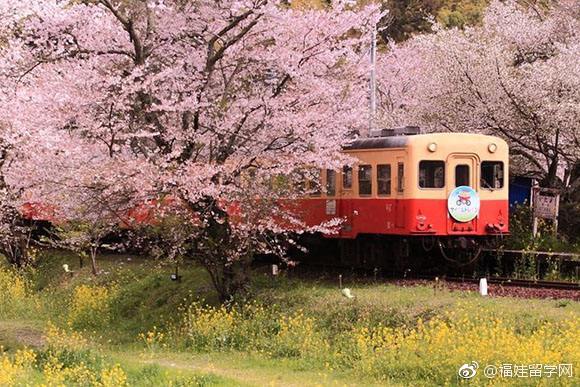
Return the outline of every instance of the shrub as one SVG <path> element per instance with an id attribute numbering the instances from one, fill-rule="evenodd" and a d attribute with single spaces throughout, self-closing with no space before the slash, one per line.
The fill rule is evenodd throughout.
<path id="1" fill-rule="evenodd" d="M 540 363 L 544 364 L 577 363 L 580 359 L 580 355 L 575 347 L 579 339 L 580 326 L 578 319 L 569 319 L 558 324 L 546 323 L 542 324 L 535 331 L 519 332 L 515 322 L 483 314 L 474 314 L 449 312 L 427 322 L 419 321 L 418 326 L 414 328 L 387 328 L 379 326 L 368 328 L 355 329 L 351 337 L 354 357 L 349 359 L 355 371 L 378 379 L 419 380 L 429 380 L 439 384 L 448 384 L 456 380 L 455 371 L 460 365 L 475 360 L 481 365 L 522 364 L 526 365 Z M 478 375 L 479 381 L 488 382 L 485 377 Z M 562 379 L 564 384 L 568 382 Z"/>
<path id="2" fill-rule="evenodd" d="M 7 269 L 0 267 L 0 317 L 4 318 L 11 317 L 18 317 L 22 318 L 34 315 L 39 306 L 37 297 L 34 296 L 30 290 L 30 283 L 26 278 L 16 271 L 12 269 Z"/>
<path id="3" fill-rule="evenodd" d="M 145 344 L 150 353 L 155 353 L 160 349 L 166 347 L 165 338 L 165 334 L 155 326 L 152 327 L 154 328 L 146 333 L 139 334 L 139 337 Z"/>
<path id="4" fill-rule="evenodd" d="M 298 311 L 288 317 L 283 315 L 279 317 L 279 323 L 280 327 L 278 333 L 273 337 L 270 354 L 274 356 L 287 357 L 302 357 L 320 358 L 325 356 L 331 348 L 328 343 L 317 329 L 313 318 L 305 316 L 302 311 Z"/>
<path id="5" fill-rule="evenodd" d="M 68 321 L 71 326 L 78 329 L 90 329 L 102 327 L 109 323 L 110 319 L 110 305 L 112 297 L 112 290 L 101 286 L 80 285 L 74 289 L 68 317 Z"/>
<path id="6" fill-rule="evenodd" d="M 10 358 L 4 351 L 2 347 L 0 347 L 0 386 L 7 386 L 14 385 L 18 379 L 25 375 L 26 371 L 32 369 L 36 361 L 36 355 L 33 351 L 26 349 L 17 351 L 13 358 Z"/>
<path id="7" fill-rule="evenodd" d="M 555 323 L 538 320 L 531 323 L 495 315 L 481 306 L 466 302 L 457 304 L 457 312 L 440 312 L 425 321 L 419 318 L 413 325 L 390 324 L 388 319 L 382 322 L 363 314 L 356 316 L 349 327 L 340 332 L 326 324 L 320 325 L 314 317 L 299 310 L 287 313 L 279 311 L 275 306 L 265 307 L 254 304 L 236 306 L 231 309 L 207 307 L 195 304 L 185 309 L 184 325 L 172 333 L 177 342 L 186 337 L 191 348 L 197 351 L 213 351 L 238 350 L 257 353 L 269 358 L 292 358 L 311 369 L 323 369 L 351 371 L 362 377 L 370 377 L 378 380 L 421 384 L 427 381 L 439 385 L 457 382 L 457 369 L 463 364 L 472 361 L 485 365 L 516 364 L 555 364 L 580 362 L 580 355 L 575 346 L 580 339 L 580 320 L 572 318 Z M 487 379 L 480 375 L 475 383 L 487 383 Z M 569 380 L 562 378 L 559 382 L 566 384 Z"/>

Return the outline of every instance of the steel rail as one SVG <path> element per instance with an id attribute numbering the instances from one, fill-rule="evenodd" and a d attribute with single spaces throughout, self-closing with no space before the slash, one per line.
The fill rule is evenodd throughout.
<path id="1" fill-rule="evenodd" d="M 580 283 L 575 282 L 555 281 L 533 280 L 516 279 L 499 277 L 489 277 L 487 280 L 488 284 L 498 284 L 504 286 L 514 286 L 536 288 L 548 288 L 570 290 L 576 290 L 580 291 Z M 448 277 L 441 277 L 440 281 L 457 282 L 479 283 L 480 279 L 474 278 Z"/>

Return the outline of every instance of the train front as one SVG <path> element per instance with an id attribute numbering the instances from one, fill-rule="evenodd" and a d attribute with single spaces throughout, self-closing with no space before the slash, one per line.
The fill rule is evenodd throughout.
<path id="1" fill-rule="evenodd" d="M 408 183 L 406 217 L 409 221 L 407 232 L 412 235 L 437 236 L 449 246 L 461 247 L 467 242 L 479 242 L 481 237 L 498 236 L 509 232 L 508 175 L 509 152 L 507 142 L 497 137 L 473 134 L 442 133 L 409 137 L 408 153 L 409 164 Z"/>

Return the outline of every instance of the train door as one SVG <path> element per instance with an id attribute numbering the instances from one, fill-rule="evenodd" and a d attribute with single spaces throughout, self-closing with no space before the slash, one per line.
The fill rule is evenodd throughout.
<path id="1" fill-rule="evenodd" d="M 354 223 L 354 218 L 353 214 L 354 210 L 353 201 L 353 169 L 349 166 L 345 166 L 342 171 L 340 187 L 338 191 L 339 192 L 338 209 L 338 217 L 344 220 L 339 233 L 340 237 L 345 238 L 353 238 Z"/>
<path id="2" fill-rule="evenodd" d="M 398 228 L 404 228 L 405 224 L 406 204 L 404 199 L 405 183 L 405 165 L 403 157 L 397 157 L 396 169 L 396 173 L 397 179 L 396 178 L 395 203 L 396 208 L 395 211 L 396 214 L 395 225 Z"/>
<path id="3" fill-rule="evenodd" d="M 474 154 L 452 154 L 448 156 L 447 163 L 447 198 L 451 195 L 452 191 L 461 186 L 467 186 L 472 188 L 475 192 L 479 193 L 478 174 L 478 157 Z M 456 221 L 450 218 L 450 222 L 448 222 L 448 232 L 455 232 L 459 230 L 456 225 Z M 468 231 L 468 228 L 460 228 L 464 231 Z"/>

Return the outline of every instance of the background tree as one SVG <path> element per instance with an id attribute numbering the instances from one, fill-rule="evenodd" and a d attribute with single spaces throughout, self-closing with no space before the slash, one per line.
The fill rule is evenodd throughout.
<path id="1" fill-rule="evenodd" d="M 383 57 L 380 70 L 383 120 L 386 125 L 418 124 L 432 131 L 478 131 L 503 137 L 510 143 L 514 168 L 520 172 L 539 178 L 545 187 L 570 186 L 571 171 L 578 162 L 580 153 L 578 124 L 580 116 L 580 67 L 577 59 L 580 53 L 580 41 L 578 33 L 580 25 L 579 11 L 574 2 L 560 2 L 548 9 L 521 6 L 514 2 L 496 2 L 487 10 L 481 27 L 471 27 L 464 30 L 438 30 L 436 34 L 416 37 L 407 43 L 397 47 Z"/>
<path id="2" fill-rule="evenodd" d="M 18 267 L 29 265 L 33 259 L 31 247 L 31 236 L 35 229 L 34 215 L 38 215 L 39 209 L 31 205 L 22 209 L 22 200 L 23 191 L 12 185 L 7 176 L 10 166 L 22 153 L 22 145 L 26 138 L 26 134 L 14 132 L 9 115 L 4 114 L 0 116 L 0 253 L 7 259 L 8 263 Z M 9 37 L 18 30 L 19 23 L 30 11 L 29 4 L 25 2 L 10 1 L 0 2 L 0 50 L 7 48 Z M 13 97 L 12 91 L 16 83 L 14 79 L 5 79 L 3 71 L 0 76 L 0 104 L 5 105 L 10 104 Z M 10 65 L 10 57 L 1 57 L 0 65 L 4 69 Z"/>

